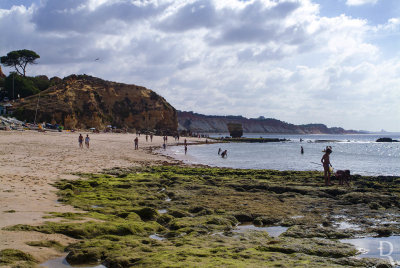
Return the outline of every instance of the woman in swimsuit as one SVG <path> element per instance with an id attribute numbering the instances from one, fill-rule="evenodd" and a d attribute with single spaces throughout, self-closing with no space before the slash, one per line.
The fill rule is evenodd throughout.
<path id="1" fill-rule="evenodd" d="M 332 166 L 330 162 L 329 156 L 332 152 L 333 151 L 329 148 L 328 147 L 325 151 L 325 153 L 321 159 L 321 162 L 324 168 L 324 173 L 325 185 L 328 186 L 332 185 L 330 181 L 330 168 L 328 167 Z"/>

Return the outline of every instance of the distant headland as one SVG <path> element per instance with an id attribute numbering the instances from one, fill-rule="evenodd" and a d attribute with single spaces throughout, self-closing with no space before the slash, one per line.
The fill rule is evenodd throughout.
<path id="1" fill-rule="evenodd" d="M 285 134 L 363 134 L 367 132 L 352 130 L 346 130 L 340 127 L 333 127 L 329 128 L 323 124 L 314 124 L 296 125 L 281 121 L 276 119 L 260 117 L 258 118 L 248 118 L 241 116 L 234 116 L 230 115 L 226 116 L 214 115 L 206 115 L 195 113 L 191 111 L 178 111 L 178 130 L 183 131 L 215 133 L 228 133 L 227 123 L 234 123 L 241 124 L 245 133 L 262 133 Z"/>

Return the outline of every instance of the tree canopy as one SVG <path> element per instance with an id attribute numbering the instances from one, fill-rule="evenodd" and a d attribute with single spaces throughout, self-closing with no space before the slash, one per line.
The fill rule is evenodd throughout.
<path id="1" fill-rule="evenodd" d="M 8 67 L 14 67 L 17 73 L 21 75 L 26 76 L 26 68 L 28 64 L 36 64 L 36 59 L 40 58 L 40 57 L 36 52 L 29 50 L 23 49 L 25 50 L 10 51 L 6 56 L 2 56 L 0 59 L 1 64 Z"/>

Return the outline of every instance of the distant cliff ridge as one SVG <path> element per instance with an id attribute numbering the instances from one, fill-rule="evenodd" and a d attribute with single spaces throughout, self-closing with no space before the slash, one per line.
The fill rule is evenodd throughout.
<path id="1" fill-rule="evenodd" d="M 323 124 L 318 124 L 296 125 L 284 122 L 276 119 L 264 118 L 263 117 L 257 118 L 247 118 L 240 116 L 217 116 L 211 115 L 211 116 L 194 113 L 192 112 L 178 111 L 178 130 L 186 130 L 194 132 L 223 133 L 228 133 L 227 123 L 237 123 L 242 124 L 244 133 L 271 133 L 294 134 L 347 134 L 360 133 L 353 130 L 348 130 L 338 127 L 329 128 Z"/>
<path id="2" fill-rule="evenodd" d="M 93 128 L 103 129 L 105 126 L 110 125 L 122 128 L 141 130 L 157 130 L 171 132 L 176 132 L 178 124 L 176 110 L 163 98 L 151 90 L 139 86 L 107 81 L 97 78 L 85 75 L 71 75 L 61 80 L 54 86 L 46 90 L 41 92 L 37 113 L 36 122 L 43 122 L 56 123 L 64 126 L 68 129 L 79 128 Z M 17 118 L 33 122 L 35 117 L 35 112 L 39 97 L 37 94 L 24 99 L 14 105 L 14 113 Z"/>

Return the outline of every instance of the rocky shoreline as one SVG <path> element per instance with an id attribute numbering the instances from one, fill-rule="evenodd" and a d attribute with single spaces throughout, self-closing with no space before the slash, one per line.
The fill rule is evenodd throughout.
<path id="1" fill-rule="evenodd" d="M 385 259 L 354 258 L 359 253 L 355 247 L 346 243 L 344 239 L 364 237 L 397 237 L 400 233 L 400 205 L 399 198 L 400 190 L 398 177 L 370 177 L 354 176 L 351 187 L 323 187 L 323 175 L 319 172 L 306 172 L 185 167 L 180 165 L 130 168 L 115 168 L 100 174 L 86 174 L 79 180 L 63 180 L 56 183 L 60 202 L 72 205 L 85 213 L 50 213 L 47 218 L 62 218 L 62 222 L 47 222 L 42 225 L 18 225 L 7 227 L 8 231 L 32 231 L 67 235 L 79 241 L 64 248 L 68 252 L 67 261 L 73 264 L 101 263 L 108 267 L 128 267 L 136 265 L 151 267 L 223 266 L 228 267 L 249 266 L 256 267 L 279 266 L 318 267 L 390 267 Z M 262 228 L 284 228 L 280 235 L 272 235 Z"/>

